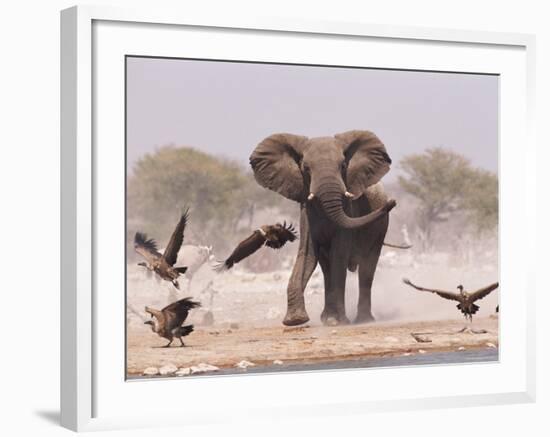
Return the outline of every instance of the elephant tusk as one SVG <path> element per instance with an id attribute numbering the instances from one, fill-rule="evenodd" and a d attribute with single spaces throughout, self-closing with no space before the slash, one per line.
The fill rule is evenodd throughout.
<path id="1" fill-rule="evenodd" d="M 314 193 L 310 193 L 307 198 L 308 201 L 311 201 L 314 197 Z"/>
<path id="2" fill-rule="evenodd" d="M 349 192 L 350 191 L 346 191 L 345 193 L 345 197 L 353 199 L 354 197 L 355 199 L 355 195 L 354 194 Z"/>

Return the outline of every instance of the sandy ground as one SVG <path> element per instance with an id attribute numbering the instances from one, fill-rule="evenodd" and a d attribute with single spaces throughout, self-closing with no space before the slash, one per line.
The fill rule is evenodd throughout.
<path id="1" fill-rule="evenodd" d="M 129 331 L 128 342 L 128 375 L 139 375 L 149 366 L 159 367 L 171 364 L 179 368 L 189 367 L 204 363 L 230 369 L 243 359 L 259 365 L 270 365 L 277 359 L 287 364 L 298 363 L 319 363 L 362 358 L 373 356 L 394 356 L 423 353 L 492 347 L 498 347 L 498 319 L 490 316 L 476 319 L 474 328 L 487 330 L 487 334 L 454 333 L 466 325 L 462 319 L 452 320 L 407 323 L 383 322 L 366 325 L 352 325 L 335 327 L 309 326 L 294 328 L 274 327 L 254 328 L 218 327 L 214 328 L 198 327 L 187 339 L 185 348 L 175 347 L 177 341 L 169 348 L 161 348 L 167 342 L 146 329 L 134 329 Z M 421 336 L 432 341 L 420 344 L 411 336 L 411 332 L 420 333 L 431 332 Z"/>
<path id="2" fill-rule="evenodd" d="M 488 334 L 446 334 L 460 329 L 467 324 L 454 303 L 429 293 L 419 292 L 402 283 L 402 278 L 407 277 L 421 285 L 453 290 L 461 283 L 469 291 L 496 281 L 498 274 L 494 251 L 470 264 L 447 254 L 421 255 L 411 251 L 383 250 L 373 285 L 373 309 L 377 322 L 373 324 L 326 327 L 320 323 L 320 315 L 324 305 L 323 279 L 319 268 L 314 273 L 305 292 L 306 307 L 311 320 L 306 328 L 285 328 L 281 323 L 286 311 L 286 288 L 294 257 L 290 255 L 279 271 L 253 274 L 239 265 L 224 274 L 216 274 L 207 262 L 198 272 L 190 285 L 182 278 L 179 293 L 167 282 L 148 277 L 142 268 L 128 264 L 128 303 L 132 309 L 127 316 L 127 362 L 129 375 L 139 375 L 148 367 L 159 367 L 171 364 L 179 368 L 205 363 L 224 368 L 234 368 L 236 363 L 245 360 L 261 365 L 272 365 L 274 360 L 282 360 L 285 365 L 330 362 L 377 356 L 399 356 L 429 352 L 491 347 L 487 343 L 498 346 L 498 319 L 494 318 L 499 290 L 493 292 L 479 303 L 481 308 L 474 318 L 474 328 L 487 330 Z M 161 348 L 168 342 L 152 332 L 143 322 L 148 315 L 142 311 L 146 305 L 159 309 L 175 300 L 190 295 L 203 306 L 191 312 L 185 324 L 195 324 L 195 332 L 184 339 L 188 347 L 180 348 L 176 339 L 169 349 Z M 355 317 L 357 297 L 357 275 L 349 272 L 346 287 L 346 312 L 351 321 Z M 436 332 L 427 336 L 432 342 L 419 343 L 411 336 L 411 332 Z M 213 314 L 213 323 L 208 326 L 203 323 L 206 312 Z"/>

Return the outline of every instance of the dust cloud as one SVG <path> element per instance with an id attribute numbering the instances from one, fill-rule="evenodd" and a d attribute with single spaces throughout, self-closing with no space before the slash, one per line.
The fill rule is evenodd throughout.
<path id="1" fill-rule="evenodd" d="M 140 321 L 136 313 L 144 315 L 143 309 L 145 305 L 161 308 L 176 299 L 189 296 L 201 301 L 203 307 L 191 313 L 189 320 L 199 326 L 206 320 L 205 313 L 212 312 L 214 325 L 225 326 L 236 324 L 249 327 L 280 326 L 286 310 L 286 288 L 291 272 L 297 247 L 296 243 L 284 252 L 281 267 L 273 271 L 254 272 L 239 264 L 227 272 L 219 274 L 212 269 L 217 259 L 221 259 L 225 254 L 209 253 L 207 259 L 201 258 L 200 249 L 192 246 L 185 246 L 180 254 L 180 265 L 199 265 L 190 279 L 180 279 L 181 289 L 177 290 L 168 282 L 160 280 L 135 263 L 128 263 L 128 282 L 127 287 L 130 321 Z M 457 285 L 461 284 L 469 291 L 473 291 L 498 280 L 498 252 L 494 240 L 476 242 L 467 253 L 449 252 L 420 253 L 414 247 L 406 250 L 383 247 L 372 289 L 373 313 L 378 322 L 415 321 L 463 318 L 453 301 L 443 299 L 436 295 L 415 290 L 403 283 L 401 278 L 408 278 L 418 285 L 457 292 Z M 324 287 L 322 274 L 318 266 L 305 290 L 305 298 L 311 326 L 319 325 L 324 302 Z M 358 294 L 358 283 L 357 274 L 348 272 L 346 287 L 346 302 L 347 314 L 350 319 L 355 317 Z M 494 314 L 498 299 L 498 289 L 477 304 L 481 307 L 478 316 Z M 254 256 L 261 257 L 268 249 L 264 248 Z M 148 329 L 144 326 L 137 329 Z"/>

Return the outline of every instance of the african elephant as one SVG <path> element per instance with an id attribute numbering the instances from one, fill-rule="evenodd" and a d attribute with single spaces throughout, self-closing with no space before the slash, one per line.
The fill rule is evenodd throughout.
<path id="1" fill-rule="evenodd" d="M 396 201 L 388 199 L 379 180 L 389 171 L 391 161 L 382 142 L 370 131 L 354 130 L 331 137 L 309 138 L 291 134 L 274 134 L 263 140 L 250 155 L 250 162 L 257 182 L 261 185 L 299 203 L 300 207 L 300 242 L 297 256 L 287 289 L 287 313 L 283 322 L 286 326 L 301 325 L 309 320 L 304 301 L 304 288 L 319 262 L 324 277 L 325 305 L 320 318 L 324 324 L 332 325 L 350 323 L 345 313 L 345 286 L 347 270 L 354 271 L 359 267 L 359 296 L 356 322 L 366 322 L 374 320 L 371 310 L 371 286 L 388 225 L 388 212 L 396 205 Z"/>

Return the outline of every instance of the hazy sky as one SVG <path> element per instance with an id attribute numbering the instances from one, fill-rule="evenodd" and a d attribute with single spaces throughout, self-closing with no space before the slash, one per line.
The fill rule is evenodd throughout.
<path id="1" fill-rule="evenodd" d="M 308 136 L 326 136 L 354 129 L 364 129 L 374 131 L 385 144 L 394 165 L 385 180 L 394 180 L 399 161 L 403 156 L 435 146 L 450 148 L 468 157 L 475 165 L 497 172 L 498 160 L 498 80 L 497 76 L 300 66 L 276 65 L 146 58 L 127 58 L 127 116 L 128 166 L 130 170 L 137 159 L 145 153 L 154 151 L 156 147 L 168 144 L 192 146 L 207 152 L 235 159 L 248 166 L 248 157 L 257 143 L 272 133 L 287 132 Z"/>

